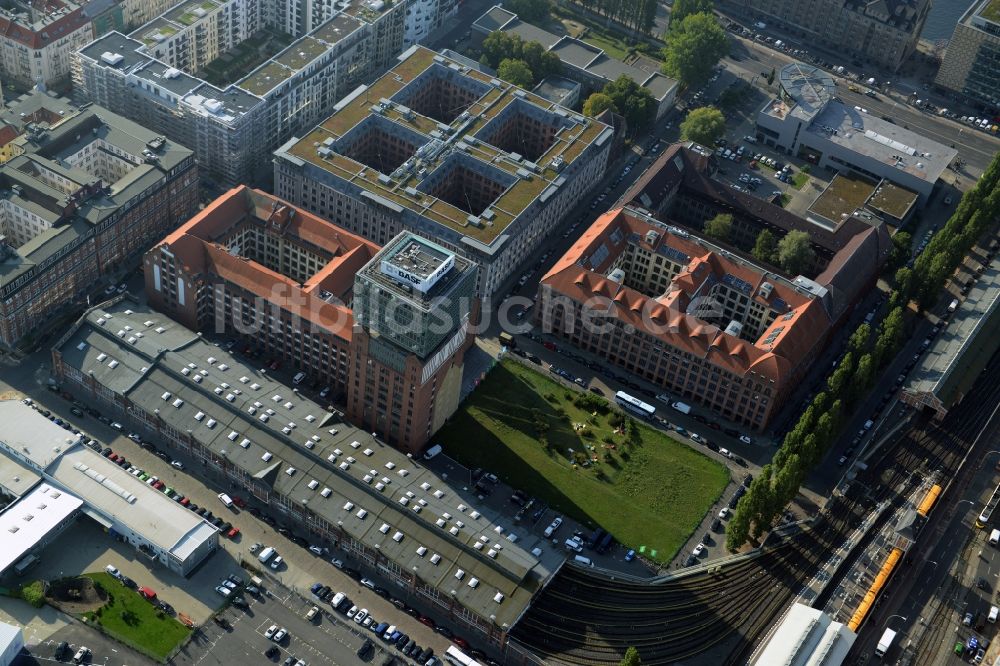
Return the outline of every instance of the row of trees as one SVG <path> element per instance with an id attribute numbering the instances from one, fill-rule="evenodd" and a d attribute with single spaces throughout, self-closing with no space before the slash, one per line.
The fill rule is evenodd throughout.
<path id="1" fill-rule="evenodd" d="M 781 267 L 790 274 L 796 275 L 806 273 L 812 268 L 816 258 L 808 233 L 801 231 L 791 231 L 779 240 L 769 230 L 763 230 L 758 235 L 752 251 L 753 256 L 762 262 Z M 705 222 L 704 231 L 708 237 L 733 245 L 733 216 L 729 214 L 719 214 Z"/>
<path id="2" fill-rule="evenodd" d="M 483 40 L 481 62 L 496 70 L 500 78 L 520 87 L 529 88 L 546 77 L 560 74 L 562 70 L 562 62 L 556 54 L 546 51 L 543 45 L 535 41 L 525 41 L 520 36 L 499 31 L 494 31 Z"/>
<path id="3" fill-rule="evenodd" d="M 895 288 L 889 296 L 887 313 L 873 336 L 869 324 L 861 324 L 850 337 L 845 354 L 836 368 L 827 379 L 826 390 L 817 395 L 785 438 L 770 464 L 765 466 L 739 503 L 727 528 L 727 548 L 736 551 L 751 538 L 759 538 L 773 523 L 776 517 L 795 496 L 807 475 L 821 460 L 837 437 L 853 406 L 873 385 L 879 372 L 897 355 L 907 336 L 905 310 L 914 297 L 921 308 L 927 308 L 939 298 L 944 283 L 971 247 L 1000 216 L 1000 154 L 994 159 L 974 188 L 966 192 L 953 215 L 916 261 L 913 269 L 902 267 L 895 272 Z M 897 243 L 896 259 L 899 260 L 903 243 Z"/>
<path id="4" fill-rule="evenodd" d="M 657 0 L 572 0 L 578 5 L 598 15 L 606 18 L 628 29 L 644 34 L 649 34 L 652 30 L 654 24 L 657 6 Z"/>
<path id="5" fill-rule="evenodd" d="M 897 272 L 900 297 L 904 302 L 912 298 L 916 299 L 921 309 L 927 309 L 936 302 L 945 283 L 976 241 L 1000 215 L 1000 153 L 993 160 L 975 186 L 964 194 L 952 216 L 940 231 L 931 239 L 926 248 L 916 260 L 912 271 L 904 268 Z"/>

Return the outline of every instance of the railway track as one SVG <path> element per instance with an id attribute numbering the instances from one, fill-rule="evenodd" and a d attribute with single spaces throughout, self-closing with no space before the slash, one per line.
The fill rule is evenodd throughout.
<path id="1" fill-rule="evenodd" d="M 722 565 L 718 568 L 662 582 L 647 583 L 618 580 L 587 570 L 567 566 L 553 580 L 514 630 L 514 639 L 552 661 L 578 665 L 618 663 L 628 646 L 637 646 L 644 663 L 652 665 L 677 663 L 708 653 L 717 663 L 744 664 L 758 642 L 817 571 L 830 552 L 845 541 L 860 522 L 881 501 L 899 504 L 925 475 L 937 470 L 946 476 L 954 473 L 977 433 L 989 417 L 993 406 L 969 401 L 958 405 L 941 425 L 919 418 L 853 481 L 842 496 L 832 499 L 813 525 L 754 558 Z M 974 390 L 997 396 L 1000 383 L 1000 355 L 992 360 Z M 846 562 L 825 588 L 833 591 L 854 560 Z M 864 538 L 852 552 L 863 553 L 870 537 Z"/>

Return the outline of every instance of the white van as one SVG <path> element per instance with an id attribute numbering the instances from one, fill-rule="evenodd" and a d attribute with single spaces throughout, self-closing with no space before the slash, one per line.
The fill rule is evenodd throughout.
<path id="1" fill-rule="evenodd" d="M 232 507 L 233 503 L 232 499 L 225 493 L 220 493 L 218 496 L 219 500 L 228 508 Z"/>
<path id="2" fill-rule="evenodd" d="M 304 372 L 300 371 L 293 378 L 293 384 L 298 385 L 304 380 L 306 376 Z"/>
<path id="3" fill-rule="evenodd" d="M 433 458 L 437 455 L 441 453 L 443 449 L 440 444 L 435 444 L 427 449 L 423 456 L 425 460 L 429 460 Z"/>
<path id="4" fill-rule="evenodd" d="M 590 567 L 594 566 L 590 558 L 581 555 L 577 555 L 574 557 L 574 561 L 582 565 Z"/>
<path id="5" fill-rule="evenodd" d="M 994 546 L 1000 545 L 1000 529 L 993 529 L 990 535 L 989 539 L 989 543 Z"/>
<path id="6" fill-rule="evenodd" d="M 1000 615 L 1000 609 L 996 605 L 991 606 L 987 619 L 990 623 L 994 623 L 998 620 L 998 615 Z"/>
<path id="7" fill-rule="evenodd" d="M 275 555 L 276 551 L 273 547 L 266 547 L 260 552 L 258 556 L 258 560 L 262 563 L 266 563 Z"/>

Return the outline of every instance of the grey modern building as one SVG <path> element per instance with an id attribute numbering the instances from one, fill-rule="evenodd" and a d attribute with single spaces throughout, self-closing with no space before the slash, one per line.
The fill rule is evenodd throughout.
<path id="1" fill-rule="evenodd" d="M 1000 0 L 981 0 L 971 5 L 958 22 L 944 56 L 935 81 L 937 85 L 962 94 L 970 101 L 994 112 L 1000 109 Z"/>
<path id="2" fill-rule="evenodd" d="M 769 25 L 799 36 L 804 44 L 814 43 L 832 52 L 842 53 L 847 60 L 861 59 L 895 72 L 914 52 L 931 7 L 930 0 L 724 0 L 720 4 L 720 9 L 736 14 L 745 20 L 765 22 Z"/>
<path id="3" fill-rule="evenodd" d="M 403 230 L 413 232 L 481 266 L 477 294 L 492 295 L 604 174 L 613 132 L 611 127 L 416 45 L 399 56 L 399 63 L 370 86 L 361 86 L 336 105 L 335 113 L 307 135 L 291 140 L 274 153 L 275 193 L 383 246 Z"/>
<path id="4" fill-rule="evenodd" d="M 862 107 L 850 107 L 835 100 L 835 85 L 829 74 L 813 66 L 791 62 L 778 73 L 778 94 L 758 112 L 755 132 L 761 142 L 831 170 L 857 174 L 877 182 L 883 179 L 918 194 L 920 205 L 924 205 L 935 190 L 941 175 L 958 154 L 956 150 L 869 113 Z"/>
<path id="5" fill-rule="evenodd" d="M 195 63 L 201 62 L 199 40 L 178 38 L 190 32 L 198 35 L 197 24 L 168 38 L 177 46 L 172 52 L 159 41 L 181 18 L 160 17 L 129 36 L 112 31 L 77 52 L 73 78 L 79 94 L 92 101 L 106 105 L 177 140 L 187 142 L 196 153 L 202 170 L 225 185 L 236 185 L 270 175 L 269 153 L 294 133 L 315 124 L 328 114 L 337 100 L 362 81 L 386 68 L 403 44 L 404 3 L 375 11 L 366 5 L 384 6 L 381 0 L 370 0 L 361 6 L 344 9 L 235 82 L 220 88 L 197 77 Z"/>

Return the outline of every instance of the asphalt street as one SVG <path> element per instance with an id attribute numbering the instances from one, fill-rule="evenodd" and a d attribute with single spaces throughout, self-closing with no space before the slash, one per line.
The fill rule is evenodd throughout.
<path id="1" fill-rule="evenodd" d="M 953 120 L 941 117 L 918 108 L 904 100 L 913 99 L 908 93 L 912 86 L 901 92 L 880 93 L 877 100 L 867 96 L 862 92 L 852 92 L 848 87 L 853 81 L 838 75 L 833 75 L 838 85 L 837 94 L 845 105 L 863 107 L 876 117 L 888 116 L 897 124 L 958 150 L 959 158 L 967 162 L 967 172 L 976 179 L 988 165 L 1000 146 L 1000 139 Z M 790 62 L 802 62 L 794 57 L 753 40 L 733 36 L 735 58 L 725 58 L 727 68 L 744 76 L 747 80 L 773 68 L 779 69 Z"/>

